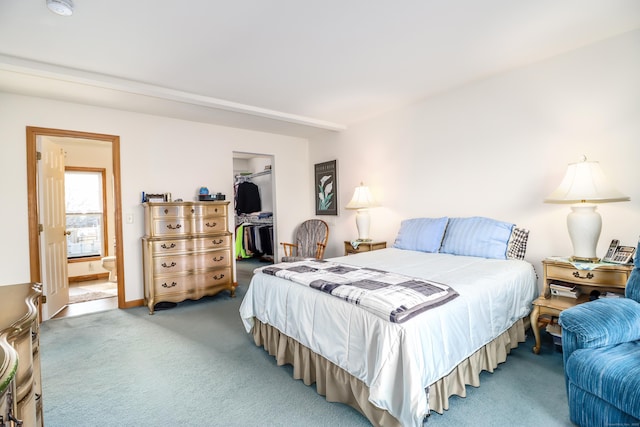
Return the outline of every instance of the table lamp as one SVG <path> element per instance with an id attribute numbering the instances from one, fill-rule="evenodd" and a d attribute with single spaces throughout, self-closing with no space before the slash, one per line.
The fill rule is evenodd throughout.
<path id="1" fill-rule="evenodd" d="M 369 209 L 376 206 L 376 204 L 368 187 L 361 182 L 360 186 L 356 187 L 354 194 L 350 202 L 345 207 L 346 209 L 357 210 L 356 219 L 356 223 L 358 231 L 358 241 L 372 241 L 369 237 L 370 221 Z"/>
<path id="2" fill-rule="evenodd" d="M 548 203 L 571 203 L 571 211 L 567 217 L 567 226 L 573 248 L 572 261 L 598 262 L 600 258 L 596 257 L 596 249 L 601 230 L 602 221 L 600 214 L 596 211 L 597 203 L 629 201 L 630 197 L 624 195 L 615 189 L 607 180 L 598 162 L 594 161 L 587 161 L 587 157 L 583 156 L 579 162 L 569 164 L 567 171 L 561 183 L 544 201 Z"/>

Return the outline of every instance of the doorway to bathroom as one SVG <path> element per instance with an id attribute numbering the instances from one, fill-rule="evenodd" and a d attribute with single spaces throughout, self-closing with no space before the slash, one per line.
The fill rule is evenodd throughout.
<path id="1" fill-rule="evenodd" d="M 125 304 L 121 241 L 122 234 L 120 186 L 119 136 L 43 128 L 27 127 L 27 165 L 29 217 L 29 240 L 31 280 L 43 284 L 43 302 L 40 306 L 42 319 L 72 315 L 118 307 L 123 308 Z M 101 209 L 89 206 L 76 207 L 70 211 L 76 218 L 70 218 L 64 201 L 65 167 L 69 169 L 103 171 Z M 103 231 L 99 237 L 96 229 Z M 111 262 L 105 262 L 105 257 L 109 257 Z"/>

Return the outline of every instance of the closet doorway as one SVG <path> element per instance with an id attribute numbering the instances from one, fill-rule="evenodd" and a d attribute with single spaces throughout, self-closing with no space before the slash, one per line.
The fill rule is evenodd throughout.
<path id="1" fill-rule="evenodd" d="M 233 205 L 234 217 L 235 258 L 237 270 L 243 269 L 246 265 L 250 269 L 257 264 L 273 263 L 277 256 L 275 221 L 275 181 L 274 156 L 265 154 L 233 152 L 233 163 L 234 201 Z"/>

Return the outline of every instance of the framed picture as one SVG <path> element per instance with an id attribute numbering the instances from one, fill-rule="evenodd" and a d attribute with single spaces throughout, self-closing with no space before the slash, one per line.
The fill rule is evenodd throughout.
<path id="1" fill-rule="evenodd" d="M 316 207 L 315 211 L 316 215 L 338 215 L 337 188 L 337 177 L 336 160 L 325 162 L 314 165 L 315 183 L 315 203 Z"/>

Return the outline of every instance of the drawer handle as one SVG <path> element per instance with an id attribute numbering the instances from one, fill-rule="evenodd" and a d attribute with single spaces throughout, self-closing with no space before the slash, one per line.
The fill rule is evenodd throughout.
<path id="1" fill-rule="evenodd" d="M 223 239 L 219 239 L 221 240 L 212 240 L 212 244 L 217 245 L 221 244 L 222 242 L 223 244 Z"/>
<path id="2" fill-rule="evenodd" d="M 213 261 L 218 262 L 224 260 L 224 256 L 220 256 L 219 258 L 214 256 L 213 259 Z"/>
<path id="3" fill-rule="evenodd" d="M 177 283 L 175 282 L 170 283 L 172 284 L 167 284 L 166 282 L 162 284 L 162 287 L 167 288 L 171 288 L 177 286 Z"/>
<path id="4" fill-rule="evenodd" d="M 165 214 L 168 214 L 169 210 L 168 212 L 168 209 L 165 208 L 164 211 Z"/>
<path id="5" fill-rule="evenodd" d="M 225 277 L 225 275 L 223 274 L 219 274 L 221 275 L 215 275 L 212 277 L 216 280 L 219 280 Z"/>
<path id="6" fill-rule="evenodd" d="M 208 221 L 205 225 L 208 227 L 212 228 L 216 226 L 217 224 L 216 222 L 210 223 Z"/>
<path id="7" fill-rule="evenodd" d="M 589 272 L 585 275 L 587 276 L 580 276 L 580 274 L 578 271 L 574 271 L 573 274 L 574 277 L 581 279 L 591 279 L 595 276 L 590 272 Z"/>
<path id="8" fill-rule="evenodd" d="M 195 213 L 195 209 L 193 208 L 191 208 L 191 213 L 194 214 Z"/>
<path id="9" fill-rule="evenodd" d="M 173 243 L 171 243 L 168 247 L 166 244 L 162 244 L 161 247 L 165 249 L 171 249 L 175 247 L 176 245 Z"/>
<path id="10" fill-rule="evenodd" d="M 162 267 L 169 268 L 176 266 L 176 263 L 175 262 L 171 262 L 171 264 L 169 265 L 165 263 L 161 263 Z"/>
<path id="11" fill-rule="evenodd" d="M 175 225 L 177 226 L 172 226 L 171 224 L 167 224 L 167 228 L 169 229 L 176 230 L 181 228 L 183 226 L 180 224 Z"/>

